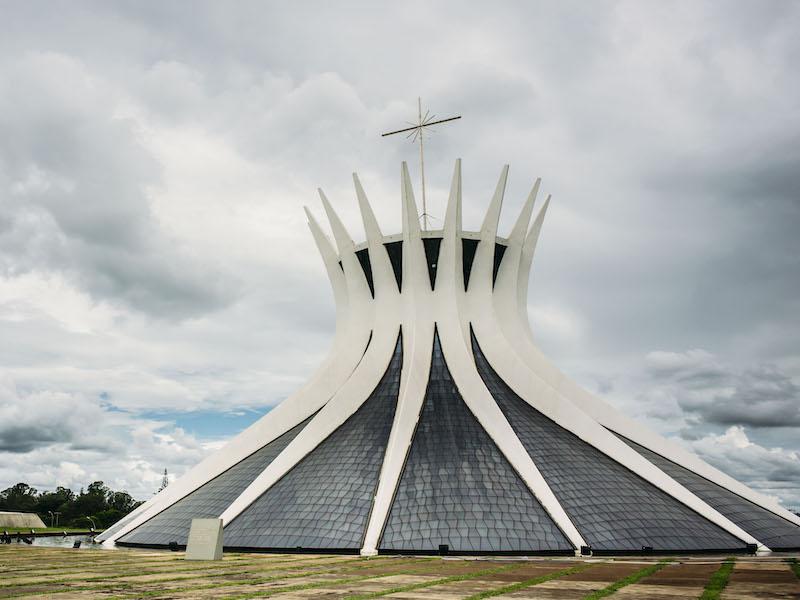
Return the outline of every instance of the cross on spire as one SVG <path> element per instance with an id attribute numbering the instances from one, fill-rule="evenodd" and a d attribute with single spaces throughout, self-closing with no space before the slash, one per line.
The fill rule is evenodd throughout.
<path id="1" fill-rule="evenodd" d="M 444 123 L 460 119 L 461 115 L 438 120 L 434 120 L 436 116 L 431 114 L 427 109 L 423 117 L 421 99 L 422 98 L 418 98 L 418 118 L 417 123 L 407 122 L 411 127 L 401 129 L 381 134 L 382 137 L 403 133 L 407 133 L 406 137 L 411 139 L 412 143 L 419 141 L 421 177 L 422 201 L 422 216 L 424 230 L 428 230 L 428 219 L 430 215 L 427 212 L 425 183 L 424 160 L 423 135 L 425 128 Z"/>

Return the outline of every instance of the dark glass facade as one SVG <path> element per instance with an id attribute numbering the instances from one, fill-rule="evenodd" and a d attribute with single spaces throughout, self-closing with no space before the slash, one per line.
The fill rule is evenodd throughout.
<path id="1" fill-rule="evenodd" d="M 474 239 L 462 238 L 462 263 L 464 283 L 464 289 L 467 290 L 472 267 L 477 249 L 479 241 Z"/>
<path id="2" fill-rule="evenodd" d="M 472 342 L 477 368 L 486 385 L 551 489 L 578 530 L 595 552 L 639 552 L 645 547 L 666 551 L 744 550 L 746 544 L 695 512 L 540 413 L 514 393 L 492 368 L 482 353 L 473 333 Z"/>
<path id="3" fill-rule="evenodd" d="M 496 280 L 503 257 L 507 247 L 504 245 L 495 243 L 495 249 L 493 263 L 493 273 L 492 280 L 493 286 Z"/>
<path id="4" fill-rule="evenodd" d="M 448 545 L 451 552 L 573 552 L 572 546 L 529 490 L 467 407 L 453 381 L 445 362 L 437 334 L 434 343 L 430 377 L 420 418 L 379 546 L 384 552 L 401 551 L 436 552 L 440 545 Z"/>
<path id="5" fill-rule="evenodd" d="M 402 290 L 402 241 L 397 241 L 384 244 L 393 270 L 398 287 L 398 290 Z"/>
<path id="6" fill-rule="evenodd" d="M 343 424 L 275 484 L 225 527 L 224 536 L 226 547 L 255 548 L 341 550 L 357 551 L 361 546 L 396 408 L 402 363 L 402 341 L 399 336 L 396 348 L 387 370 L 379 384 L 362 406 Z"/>
<path id="7" fill-rule="evenodd" d="M 773 550 L 800 550 L 800 527 L 689 470 L 621 436 L 617 436 L 644 457 L 755 538 Z"/>
<path id="8" fill-rule="evenodd" d="M 119 539 L 121 544 L 167 545 L 171 542 L 176 542 L 180 545 L 186 545 L 192 518 L 217 518 L 278 455 L 296 436 L 310 420 L 309 418 L 241 461 L 174 504 Z"/>
<path id="9" fill-rule="evenodd" d="M 436 276 L 438 264 L 438 259 L 442 238 L 436 237 L 422 238 L 431 288 L 435 289 Z M 462 263 L 465 291 L 467 288 L 471 271 L 479 241 L 474 239 L 462 238 Z M 402 240 L 383 244 L 389 257 L 398 287 L 402 292 Z M 373 276 L 368 249 L 364 248 L 356 252 L 371 292 L 374 298 L 374 289 Z M 496 243 L 494 248 L 493 267 L 493 284 L 496 279 L 502 259 L 507 248 L 505 244 Z"/>
<path id="10" fill-rule="evenodd" d="M 372 271 L 368 249 L 364 248 L 356 252 L 356 254 L 368 284 L 372 296 L 374 299 L 374 284 Z"/>
<path id="11" fill-rule="evenodd" d="M 423 238 L 423 242 L 431 287 L 431 289 L 435 289 L 435 285 L 438 259 L 442 238 Z"/>

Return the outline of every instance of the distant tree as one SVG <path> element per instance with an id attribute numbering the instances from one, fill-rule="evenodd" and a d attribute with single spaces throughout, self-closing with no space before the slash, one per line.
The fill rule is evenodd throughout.
<path id="1" fill-rule="evenodd" d="M 133 510 L 142 503 L 135 500 L 126 492 L 110 492 L 107 496 L 107 509 L 92 515 L 99 527 L 107 527 L 111 525 Z"/>
<path id="2" fill-rule="evenodd" d="M 108 497 L 111 491 L 106 487 L 102 481 L 97 481 L 90 484 L 84 493 L 83 489 L 75 500 L 74 504 L 75 512 L 74 518 L 89 516 L 99 513 L 108 509 Z"/>
<path id="3" fill-rule="evenodd" d="M 60 525 L 86 528 L 89 524 L 87 517 L 91 517 L 98 528 L 106 528 L 119 520 L 141 504 L 125 491 L 112 491 L 101 481 L 95 481 L 77 494 L 68 488 L 59 486 L 53 491 L 47 491 L 40 493 L 34 488 L 25 483 L 19 483 L 0 492 L 0 510 L 38 513 L 45 523 L 50 523 L 50 513 L 60 512 Z"/>
<path id="4" fill-rule="evenodd" d="M 37 490 L 25 483 L 21 482 L 0 492 L 0 509 L 9 511 L 30 512 L 35 512 L 37 508 Z"/>
<path id="5" fill-rule="evenodd" d="M 124 492 L 111 492 L 108 497 L 108 505 L 109 509 L 116 510 L 126 514 L 133 510 L 137 503 L 128 493 L 123 491 Z"/>
<path id="6" fill-rule="evenodd" d="M 52 492 L 43 492 L 39 495 L 37 505 L 37 511 L 40 515 L 49 513 L 47 511 L 64 513 L 68 509 L 70 504 L 75 501 L 75 494 L 70 489 L 59 486 Z"/>

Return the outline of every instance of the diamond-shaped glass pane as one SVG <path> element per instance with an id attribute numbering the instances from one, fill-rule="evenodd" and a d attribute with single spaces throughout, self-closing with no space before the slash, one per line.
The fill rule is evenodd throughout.
<path id="1" fill-rule="evenodd" d="M 644 547 L 667 551 L 731 550 L 744 548 L 744 543 L 546 417 L 520 398 L 495 372 L 482 353 L 474 334 L 472 340 L 476 363 L 483 380 L 551 489 L 583 537 L 595 551 L 639 551 Z"/>
<path id="2" fill-rule="evenodd" d="M 355 550 L 360 548 L 376 488 L 386 446 L 392 425 L 397 401 L 402 363 L 402 342 L 399 336 L 396 349 L 384 376 L 367 400 L 351 417 L 299 463 L 229 524 L 224 529 L 225 546 L 244 548 L 268 548 L 339 549 Z"/>
<path id="3" fill-rule="evenodd" d="M 173 541 L 181 545 L 186 545 L 192 518 L 217 518 L 280 453 L 295 437 L 311 419 L 303 422 L 252 454 L 138 527 L 118 540 L 123 543 L 154 545 L 167 545 Z"/>
<path id="4" fill-rule="evenodd" d="M 379 547 L 387 551 L 435 551 L 446 543 L 453 552 L 571 552 L 571 545 L 523 482 L 465 404 L 448 370 L 437 334 L 435 338 L 429 381 L 419 422 Z"/>
<path id="5" fill-rule="evenodd" d="M 795 550 L 800 548 L 800 527 L 689 470 L 621 436 L 619 437 L 644 457 L 755 538 L 773 550 Z"/>

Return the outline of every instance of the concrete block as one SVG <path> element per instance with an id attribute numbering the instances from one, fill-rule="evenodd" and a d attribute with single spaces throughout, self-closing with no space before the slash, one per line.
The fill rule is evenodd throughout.
<path id="1" fill-rule="evenodd" d="M 223 553 L 223 529 L 222 520 L 217 518 L 195 518 L 192 521 L 186 549 L 185 560 L 221 560 Z"/>

